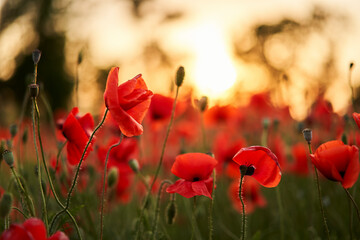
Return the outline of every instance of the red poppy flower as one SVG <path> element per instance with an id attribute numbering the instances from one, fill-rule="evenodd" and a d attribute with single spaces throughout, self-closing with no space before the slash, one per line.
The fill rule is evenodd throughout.
<path id="1" fill-rule="evenodd" d="M 250 178 L 245 178 L 247 179 L 243 182 L 242 189 L 242 195 L 241 193 L 245 206 L 245 210 L 246 214 L 252 213 L 256 208 L 257 207 L 264 207 L 267 203 L 265 198 L 262 195 L 260 191 L 260 186 L 254 179 Z M 230 185 L 228 193 L 232 202 L 233 207 L 239 212 L 242 213 L 242 205 L 241 201 L 239 197 L 239 181 L 235 181 Z"/>
<path id="2" fill-rule="evenodd" d="M 323 175 L 330 180 L 337 181 L 341 182 L 341 183 L 344 188 L 348 188 L 352 187 L 357 180 L 359 175 L 360 168 L 359 163 L 359 149 L 355 146 L 345 145 L 342 141 L 336 140 L 327 142 L 319 146 L 315 153 L 310 155 L 312 162 Z"/>
<path id="3" fill-rule="evenodd" d="M 3 232 L 0 238 L 2 240 L 35 240 L 33 239 L 40 240 L 69 240 L 69 239 L 64 233 L 60 232 L 58 232 L 53 235 L 49 238 L 46 237 L 47 233 L 46 234 L 46 229 L 44 224 L 40 219 L 34 218 L 29 218 L 22 224 L 12 224 L 9 229 Z"/>
<path id="4" fill-rule="evenodd" d="M 259 146 L 251 146 L 249 147 L 243 148 L 233 157 L 233 161 L 234 161 L 241 166 L 246 166 L 247 170 L 245 175 L 250 175 L 256 179 L 260 184 L 266 187 L 274 187 L 278 185 L 280 181 L 281 177 L 281 173 L 279 164 L 277 158 L 275 154 L 271 152 L 271 150 L 265 147 Z"/>
<path id="5" fill-rule="evenodd" d="M 355 120 L 356 123 L 359 128 L 360 128 L 360 114 L 355 112 L 352 114 L 354 120 Z"/>
<path id="6" fill-rule="evenodd" d="M 81 117 L 77 116 L 79 111 L 77 107 L 74 107 L 70 113 L 61 127 L 63 134 L 68 141 L 67 144 L 67 157 L 68 161 L 71 165 L 75 165 L 79 163 L 80 159 L 94 127 L 94 121 L 92 116 L 88 113 Z M 90 145 L 86 153 L 88 153 L 92 150 Z"/>
<path id="7" fill-rule="evenodd" d="M 148 109 L 150 104 L 151 98 L 153 94 L 147 87 L 143 79 L 140 74 L 132 79 L 125 82 L 118 86 L 118 77 L 119 67 L 113 67 L 109 73 L 107 80 L 107 83 L 104 95 L 105 103 L 106 106 L 109 110 L 112 117 L 117 123 L 122 133 L 126 136 L 130 137 L 140 135 L 143 133 L 143 128 L 141 124 Z"/>
<path id="8" fill-rule="evenodd" d="M 176 158 L 171 170 L 172 173 L 182 179 L 176 181 L 176 182 L 168 187 L 166 191 L 169 193 L 177 193 L 187 198 L 190 198 L 199 195 L 203 195 L 211 198 L 213 183 L 213 179 L 210 177 L 215 166 L 216 166 L 217 162 L 214 158 L 206 154 L 200 153 L 189 153 L 185 154 L 179 155 Z"/>

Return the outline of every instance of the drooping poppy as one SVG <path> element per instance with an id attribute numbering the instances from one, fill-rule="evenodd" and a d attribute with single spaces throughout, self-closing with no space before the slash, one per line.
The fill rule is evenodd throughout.
<path id="1" fill-rule="evenodd" d="M 141 124 L 149 107 L 153 93 L 148 89 L 145 82 L 140 74 L 136 76 L 132 79 L 125 82 L 118 86 L 118 77 L 119 67 L 113 67 L 110 71 L 107 80 L 106 88 L 104 93 L 105 105 L 109 110 L 112 117 L 117 123 L 121 132 L 126 136 L 130 137 L 140 135 L 143 133 L 143 128 Z"/>
<path id="2" fill-rule="evenodd" d="M 214 158 L 206 154 L 200 153 L 185 153 L 187 154 L 178 155 L 176 158 L 171 170 L 172 173 L 181 179 L 178 180 L 173 184 L 168 187 L 166 191 L 169 193 L 177 193 L 187 198 L 190 198 L 199 195 L 203 195 L 207 197 L 211 198 L 213 183 L 213 179 L 210 177 L 217 162 Z"/>
<path id="3" fill-rule="evenodd" d="M 281 172 L 279 163 L 275 154 L 271 152 L 271 150 L 265 147 L 261 146 L 251 146 L 240 149 L 238 153 L 233 157 L 233 161 L 235 161 L 241 167 L 243 166 L 247 168 L 245 175 L 249 175 L 253 177 L 262 185 L 266 187 L 274 187 L 278 185 L 281 179 Z"/>
<path id="4" fill-rule="evenodd" d="M 68 162 L 72 165 L 78 164 L 94 127 L 94 121 L 92 115 L 88 113 L 81 117 L 78 115 L 79 111 L 77 107 L 74 107 L 69 114 L 64 122 L 60 127 L 64 136 L 67 140 L 67 156 Z M 87 155 L 92 149 L 91 144 L 87 150 Z"/>
<path id="5" fill-rule="evenodd" d="M 344 188 L 351 188 L 357 180 L 359 175 L 360 168 L 359 161 L 359 149 L 355 146 L 345 145 L 342 141 L 334 140 L 335 141 L 330 141 L 323 144 L 318 147 L 314 154 L 310 155 L 312 162 L 316 167 L 324 176 L 330 180 L 335 181 L 339 181 Z"/>
<path id="6" fill-rule="evenodd" d="M 246 178 L 243 184 L 242 188 L 242 192 L 241 194 L 244 202 L 246 215 L 247 214 L 251 213 L 258 207 L 263 207 L 267 204 L 266 200 L 263 196 L 260 191 L 260 185 L 252 178 Z M 242 205 L 241 201 L 239 197 L 239 182 L 237 181 L 233 181 L 231 185 L 229 186 L 228 193 L 233 206 L 238 212 L 242 213 Z"/>
<path id="7" fill-rule="evenodd" d="M 69 238 L 62 232 L 57 232 L 47 239 L 47 235 L 46 230 L 44 223 L 39 219 L 35 218 L 29 218 L 22 224 L 11 224 L 9 229 L 3 232 L 1 236 L 0 235 L 0 240 L 35 240 L 33 239 L 40 240 L 69 240 Z"/>

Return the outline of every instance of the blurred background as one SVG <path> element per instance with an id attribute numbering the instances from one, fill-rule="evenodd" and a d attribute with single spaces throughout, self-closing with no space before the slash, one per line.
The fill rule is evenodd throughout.
<path id="1" fill-rule="evenodd" d="M 186 78 L 182 94 L 191 94 L 195 99 L 205 95 L 209 97 L 211 104 L 228 104 L 245 105 L 253 93 L 268 92 L 272 103 L 276 106 L 289 106 L 292 117 L 298 120 L 304 119 L 310 107 L 320 94 L 332 103 L 334 110 L 340 114 L 344 114 L 351 102 L 351 91 L 349 81 L 354 88 L 354 99 L 359 99 L 358 89 L 360 78 L 360 72 L 357 65 L 360 61 L 360 2 L 356 0 L 313 0 L 256 0 L 252 1 L 238 0 L 199 0 L 195 1 L 151 0 L 0 0 L 0 104 L 1 124 L 13 123 L 17 117 L 34 70 L 31 54 L 36 47 L 43 53 L 38 68 L 38 80 L 53 109 L 69 109 L 75 105 L 79 106 L 80 111 L 99 114 L 103 102 L 102 97 L 109 69 L 113 66 L 120 66 L 119 80 L 125 82 L 141 72 L 151 91 L 167 95 L 172 91 L 175 72 L 180 65 L 185 66 Z M 75 78 L 79 78 L 79 99 L 77 105 L 74 89 Z M 349 71 L 350 62 L 354 63 L 353 71 Z"/>

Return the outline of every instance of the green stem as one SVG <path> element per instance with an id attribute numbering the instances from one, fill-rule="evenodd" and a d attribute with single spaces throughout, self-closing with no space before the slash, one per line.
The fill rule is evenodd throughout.
<path id="1" fill-rule="evenodd" d="M 58 151 L 56 159 L 55 172 L 56 173 L 57 168 L 58 168 L 60 156 L 63 149 L 67 143 L 68 141 L 66 140 L 60 147 Z"/>
<path id="2" fill-rule="evenodd" d="M 360 223 L 360 214 L 359 209 L 354 199 L 351 195 L 349 191 L 347 190 L 349 189 L 344 188 L 345 191 L 347 195 L 352 202 L 356 210 L 359 221 Z"/>
<path id="3" fill-rule="evenodd" d="M 39 118 L 40 120 L 40 115 L 37 104 L 36 99 L 34 99 L 34 102 L 37 121 L 37 127 L 38 137 L 42 158 L 43 164 L 49 183 L 52 192 L 55 199 L 58 204 L 63 210 L 60 211 L 62 212 L 66 212 L 69 217 L 72 221 L 79 237 L 79 239 L 82 239 L 81 234 L 79 228 L 75 219 L 70 212 L 61 202 L 55 190 L 46 162 L 42 143 L 40 127 L 40 123 Z M 56 218 L 54 217 L 50 226 L 49 232 L 51 232 L 51 230 Z"/>
<path id="4" fill-rule="evenodd" d="M 22 169 L 21 156 L 21 149 L 22 141 L 20 135 L 21 137 L 21 129 L 25 113 L 26 108 L 30 94 L 29 91 L 26 91 L 24 99 L 22 104 L 20 117 L 18 125 L 18 130 L 19 128 L 18 135 L 18 140 L 19 138 L 18 147 L 18 160 L 20 173 L 22 173 L 23 167 Z"/>
<path id="5" fill-rule="evenodd" d="M 135 240 L 139 239 L 140 233 L 140 228 L 144 212 L 146 205 L 150 197 L 151 191 L 156 180 L 159 174 L 161 166 L 162 166 L 163 158 L 167 141 L 172 125 L 173 122 L 176 105 L 176 103 L 179 91 L 179 86 L 177 86 L 176 90 L 176 94 L 174 99 L 173 106 L 171 114 L 170 122 L 169 123 L 164 141 L 162 148 L 161 154 L 160 156 L 160 160 L 155 173 L 152 183 L 151 183 L 146 195 L 145 200 L 142 207 L 140 214 L 139 220 L 137 223 Z"/>
<path id="6" fill-rule="evenodd" d="M 330 235 L 326 220 L 325 213 L 322 201 L 321 187 L 320 186 L 318 174 L 317 169 L 315 165 L 313 165 L 315 173 L 315 177 L 316 181 L 318 195 L 320 207 L 323 219 L 323 224 L 324 224 L 327 236 L 327 239 L 330 240 Z M 309 141 L 308 144 L 310 154 L 312 154 L 312 151 L 311 144 Z"/>
<path id="7" fill-rule="evenodd" d="M 13 210 L 15 210 L 21 214 L 22 214 L 22 216 L 26 219 L 30 218 L 22 211 L 18 208 L 16 207 L 12 207 Z"/>
<path id="8" fill-rule="evenodd" d="M 105 197 L 106 176 L 107 170 L 107 166 L 110 153 L 113 148 L 118 146 L 121 144 L 123 137 L 123 135 L 122 132 L 118 143 L 112 145 L 109 149 L 106 156 L 105 161 L 104 171 L 103 178 L 103 182 L 101 200 L 101 206 L 100 223 L 100 239 L 102 240 L 103 238 L 103 218 L 104 218 L 103 214 Z"/>
<path id="9" fill-rule="evenodd" d="M 201 113 L 201 128 L 202 132 L 203 146 L 204 152 L 207 152 L 206 134 L 204 120 L 204 115 L 202 111 Z"/>
<path id="10" fill-rule="evenodd" d="M 42 171 L 39 157 L 39 153 L 37 145 L 36 136 L 36 129 L 35 125 L 36 119 L 35 113 L 37 108 L 36 107 L 36 99 L 34 98 L 32 98 L 33 102 L 32 115 L 32 120 L 33 134 L 33 138 L 36 156 L 37 162 L 38 181 L 40 189 L 41 197 L 43 206 L 44 220 L 47 232 L 49 229 L 49 225 L 48 221 L 47 208 L 45 197 L 44 190 L 42 186 Z"/>
<path id="11" fill-rule="evenodd" d="M 246 231 L 246 219 L 245 206 L 242 195 L 242 187 L 244 176 L 245 175 L 241 175 L 239 186 L 239 197 L 241 201 L 242 205 L 242 222 L 241 239 L 243 240 L 245 239 Z"/>
<path id="12" fill-rule="evenodd" d="M 163 188 L 165 184 L 171 184 L 173 183 L 169 180 L 163 180 L 161 183 L 159 190 L 158 189 L 157 200 L 155 209 L 155 213 L 154 220 L 152 230 L 152 239 L 156 240 L 157 228 L 158 222 L 158 218 L 160 211 L 160 203 L 161 193 Z"/>
<path id="13" fill-rule="evenodd" d="M 214 168 L 213 173 L 213 180 L 212 193 L 212 197 L 209 208 L 209 219 L 208 217 L 209 223 L 208 221 L 209 227 L 209 240 L 212 240 L 213 236 L 213 209 L 215 197 L 215 193 L 216 175 L 216 171 Z"/>
<path id="14" fill-rule="evenodd" d="M 70 204 L 71 196 L 77 182 L 77 177 L 78 179 L 80 169 L 87 150 L 95 134 L 100 128 L 104 122 L 106 118 L 106 116 L 109 110 L 106 108 L 104 115 L 101 121 L 98 125 L 94 130 L 89 138 L 87 145 L 86 145 L 81 157 L 81 158 L 77 167 L 76 172 L 69 191 L 67 195 L 66 204 L 66 208 L 68 208 Z"/>
<path id="15" fill-rule="evenodd" d="M 30 215 L 30 216 L 34 217 L 35 215 L 35 210 L 34 205 L 32 200 L 28 194 L 25 190 L 18 176 L 14 167 L 10 167 L 11 170 L 14 176 L 21 194 L 24 198 L 28 208 Z"/>
<path id="16" fill-rule="evenodd" d="M 281 198 L 280 190 L 279 189 L 279 185 L 276 189 L 277 203 L 278 201 L 279 211 L 280 223 L 280 227 L 281 239 L 284 239 L 284 223 L 283 212 L 283 208 Z"/>

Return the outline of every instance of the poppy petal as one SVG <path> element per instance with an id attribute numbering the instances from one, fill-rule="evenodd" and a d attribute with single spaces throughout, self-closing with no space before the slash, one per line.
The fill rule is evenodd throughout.
<path id="1" fill-rule="evenodd" d="M 197 194 L 195 195 L 202 195 L 208 197 L 212 199 L 211 195 L 211 191 L 209 191 L 209 190 L 205 182 L 206 181 L 195 181 L 197 182 L 192 182 L 192 187 L 193 191 Z M 212 183 L 212 178 L 211 181 Z"/>
<path id="2" fill-rule="evenodd" d="M 209 178 L 213 170 L 217 163 L 215 159 L 208 155 L 203 153 L 188 153 L 177 156 L 173 165 L 171 169 L 171 172 L 180 178 L 182 178 L 188 181 L 194 181 L 205 180 Z"/>
<path id="3" fill-rule="evenodd" d="M 193 197 L 197 195 L 193 190 L 192 186 L 192 182 L 184 180 L 185 179 L 179 179 L 173 184 L 169 186 L 166 190 L 167 193 L 177 193 L 183 196 L 184 197 L 189 198 Z"/>

